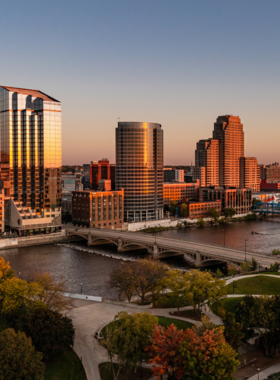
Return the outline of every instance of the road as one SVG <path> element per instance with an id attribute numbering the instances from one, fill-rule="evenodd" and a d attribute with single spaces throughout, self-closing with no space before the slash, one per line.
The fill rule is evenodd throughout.
<path id="1" fill-rule="evenodd" d="M 77 232 L 77 227 L 69 226 L 65 225 L 64 227 L 66 231 L 75 233 L 88 235 L 89 232 L 93 236 L 99 237 L 104 239 L 119 238 L 130 241 L 132 243 L 143 245 L 153 245 L 155 244 L 170 251 L 182 251 L 182 250 L 193 253 L 200 253 L 201 255 L 205 255 L 217 260 L 241 262 L 245 261 L 245 252 L 226 247 L 203 244 L 190 241 L 173 239 L 160 237 L 153 234 L 136 232 L 128 232 L 90 228 L 92 229 L 84 228 L 79 228 Z M 259 266 L 268 267 L 278 261 L 277 256 L 270 256 L 249 252 L 247 250 L 246 259 L 250 261 L 253 257 L 259 262 Z"/>

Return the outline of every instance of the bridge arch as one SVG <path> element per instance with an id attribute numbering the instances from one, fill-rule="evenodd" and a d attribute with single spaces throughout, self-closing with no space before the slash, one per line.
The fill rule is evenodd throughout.
<path id="1" fill-rule="evenodd" d="M 71 233 L 66 235 L 68 236 L 66 237 L 78 236 L 83 238 L 88 241 L 88 235 L 84 234 L 75 233 Z"/>

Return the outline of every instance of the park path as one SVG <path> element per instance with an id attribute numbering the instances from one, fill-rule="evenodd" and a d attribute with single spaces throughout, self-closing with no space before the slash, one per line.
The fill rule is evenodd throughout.
<path id="1" fill-rule="evenodd" d="M 280 363 L 278 363 L 274 365 L 264 370 L 265 371 L 260 371 L 259 374 L 257 374 L 249 378 L 248 380 L 262 380 L 267 379 L 268 376 L 278 372 L 280 372 Z"/>

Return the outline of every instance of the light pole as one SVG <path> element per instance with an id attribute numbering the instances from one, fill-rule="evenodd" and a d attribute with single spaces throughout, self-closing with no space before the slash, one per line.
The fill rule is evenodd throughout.
<path id="1" fill-rule="evenodd" d="M 224 232 L 224 248 L 225 246 L 225 229 L 223 229 L 222 232 Z"/>
<path id="2" fill-rule="evenodd" d="M 82 281 L 81 284 L 81 294 L 83 294 L 82 291 Z"/>
<path id="3" fill-rule="evenodd" d="M 246 238 L 245 240 L 245 263 L 246 261 L 246 244 L 248 240 Z"/>
<path id="4" fill-rule="evenodd" d="M 145 359 L 142 359 L 141 362 L 141 380 L 142 380 L 142 363 L 145 362 Z"/>
<path id="5" fill-rule="evenodd" d="M 156 244 L 156 231 L 154 235 L 155 237 L 155 246 Z"/>
<path id="6" fill-rule="evenodd" d="M 260 367 L 257 368 L 258 374 L 258 380 L 259 380 L 259 377 Z"/>
<path id="7" fill-rule="evenodd" d="M 259 275 L 260 273 L 260 260 L 259 262 Z"/>

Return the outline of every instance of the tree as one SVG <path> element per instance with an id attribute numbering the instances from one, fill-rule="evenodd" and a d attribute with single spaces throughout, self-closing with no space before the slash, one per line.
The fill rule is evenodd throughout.
<path id="1" fill-rule="evenodd" d="M 46 273 L 41 274 L 36 274 L 34 278 L 34 282 L 40 286 L 42 290 L 39 294 L 38 299 L 42 301 L 50 309 L 58 312 L 63 311 L 69 310 L 73 308 L 73 298 L 63 295 L 66 291 L 65 280 L 61 277 L 57 280 L 53 279 L 50 274 Z"/>
<path id="2" fill-rule="evenodd" d="M 202 336 L 197 335 L 194 330 L 188 329 L 188 332 L 182 341 L 179 351 L 179 356 L 183 363 L 186 372 L 192 380 L 234 380 L 233 373 L 236 372 L 237 367 L 240 363 L 236 359 L 238 355 L 228 343 L 226 343 L 223 334 L 223 327 L 218 327 L 214 329 L 205 331 Z"/>
<path id="3" fill-rule="evenodd" d="M 170 380 L 181 380 L 185 372 L 182 359 L 179 357 L 178 353 L 182 342 L 188 331 L 179 330 L 172 324 L 167 328 L 160 326 L 155 326 L 155 329 L 150 339 L 151 343 L 146 349 L 149 353 L 152 358 L 148 362 L 159 366 L 153 366 L 152 368 L 154 375 L 160 376 L 167 372 Z"/>
<path id="4" fill-rule="evenodd" d="M 242 327 L 242 331 L 244 335 L 244 339 L 246 340 L 251 338 L 254 332 L 250 322 L 251 314 L 251 310 L 254 309 L 255 303 L 255 298 L 252 296 L 245 296 L 242 301 L 236 304 L 235 309 L 235 320 L 240 323 Z"/>
<path id="5" fill-rule="evenodd" d="M 133 271 L 133 267 L 132 263 L 120 263 L 117 267 L 112 270 L 110 277 L 109 282 L 108 284 L 109 288 L 116 288 L 118 289 L 120 294 L 124 294 L 130 303 L 136 287 L 136 279 L 135 275 Z"/>
<path id="6" fill-rule="evenodd" d="M 208 216 L 215 222 L 217 222 L 220 216 L 220 214 L 215 208 L 211 208 L 208 212 Z"/>
<path id="7" fill-rule="evenodd" d="M 199 337 L 203 336 L 204 332 L 208 330 L 212 330 L 216 328 L 217 326 L 212 322 L 211 322 L 207 316 L 203 316 L 201 319 L 202 323 L 200 324 L 198 324 L 198 323 L 193 326 L 192 329 Z"/>
<path id="8" fill-rule="evenodd" d="M 169 207 L 169 211 L 171 215 L 175 215 L 176 211 L 177 203 L 175 201 L 171 201 Z"/>
<path id="9" fill-rule="evenodd" d="M 205 221 L 201 218 L 199 218 L 197 222 L 197 225 L 200 227 L 204 227 L 205 225 Z"/>
<path id="10" fill-rule="evenodd" d="M 39 284 L 35 283 L 30 283 L 30 284 L 23 280 L 16 278 L 8 278 L 6 281 L 0 282 L 0 312 L 3 316 L 23 308 L 26 310 L 34 307 L 37 305 L 43 305 L 39 298 L 42 291 L 42 289 Z"/>
<path id="11" fill-rule="evenodd" d="M 236 210 L 233 208 L 225 208 L 224 212 L 225 216 L 225 218 L 232 218 L 235 214 L 236 216 Z"/>
<path id="12" fill-rule="evenodd" d="M 213 273 L 213 277 L 218 278 L 218 279 L 224 277 L 224 275 L 219 268 L 218 268 L 214 274 Z"/>
<path id="13" fill-rule="evenodd" d="M 117 356 L 119 345 L 119 334 L 114 333 L 115 327 L 111 324 L 109 324 L 106 328 L 106 334 L 104 334 L 103 339 L 100 343 L 104 348 L 106 348 L 109 361 L 112 374 L 113 374 L 113 378 L 114 380 L 118 380 L 119 375 L 121 370 L 125 365 L 125 361 L 121 356 Z M 118 364 L 117 368 L 114 366 L 114 362 L 116 358 Z"/>
<path id="14" fill-rule="evenodd" d="M 45 360 L 56 354 L 68 349 L 73 346 L 74 342 L 75 331 L 73 325 L 72 320 L 58 312 L 49 309 L 45 307 L 37 308 L 22 321 L 22 330 L 31 338 L 34 345 L 37 350 L 43 353 Z"/>
<path id="15" fill-rule="evenodd" d="M 166 268 L 162 265 L 151 260 L 144 259 L 137 262 L 132 262 L 132 268 L 135 278 L 135 289 L 138 295 L 141 299 L 141 303 L 144 304 L 149 294 L 154 294 L 158 285 L 159 281 L 163 279 L 166 273 Z"/>
<path id="16" fill-rule="evenodd" d="M 251 263 L 250 261 L 245 261 L 245 262 L 241 264 L 241 268 L 242 272 L 248 272 L 257 270 L 258 266 L 258 264 L 255 258 L 252 257 Z"/>
<path id="17" fill-rule="evenodd" d="M 203 302 L 207 300 L 209 304 L 220 301 L 222 299 L 226 296 L 227 292 L 224 280 L 217 279 L 213 278 L 209 272 L 202 272 L 198 270 L 191 270 L 186 273 L 186 277 L 190 282 L 190 291 L 192 295 L 191 302 L 193 306 L 195 311 L 197 312 L 197 306 Z"/>
<path id="18" fill-rule="evenodd" d="M 9 262 L 5 262 L 4 258 L 2 257 L 0 257 L 0 280 L 5 281 L 5 280 L 13 277 L 15 271 L 10 268 Z"/>
<path id="19" fill-rule="evenodd" d="M 13 329 L 6 329 L 0 333 L 0 380 L 44 380 L 44 370 L 45 366 L 42 362 L 42 355 L 40 352 L 36 352 L 32 344 L 31 339 L 26 337 L 25 333 L 21 332 L 16 333 Z"/>
<path id="20" fill-rule="evenodd" d="M 145 350 L 149 343 L 149 339 L 154 329 L 158 322 L 158 318 L 148 313 L 137 313 L 129 314 L 126 312 L 120 312 L 115 316 L 114 323 L 107 330 L 105 338 L 106 338 L 105 342 L 101 341 L 101 343 L 108 351 L 109 358 L 117 354 L 119 366 L 124 366 L 127 368 L 134 369 L 146 355 Z M 107 342 L 107 334 L 109 333 L 111 341 Z"/>
<path id="21" fill-rule="evenodd" d="M 180 216 L 183 217 L 188 217 L 189 213 L 189 210 L 187 204 L 183 203 L 180 208 Z"/>
<path id="22" fill-rule="evenodd" d="M 185 302 L 189 301 L 191 295 L 189 291 L 190 289 L 190 282 L 186 275 L 183 271 L 174 269 L 176 270 L 168 270 L 165 276 L 160 283 L 161 285 L 166 287 L 166 288 L 171 290 L 172 294 L 166 293 L 161 293 L 161 299 L 165 299 L 171 296 L 175 306 L 178 310 L 179 315 L 180 313 L 180 306 Z"/>
<path id="23" fill-rule="evenodd" d="M 236 322 L 235 318 L 235 314 L 230 312 L 226 312 L 224 317 L 223 320 L 224 328 L 225 328 L 224 332 L 224 336 L 227 342 L 236 350 L 241 346 L 241 342 L 244 337 L 243 328 L 242 324 L 238 322 Z"/>

